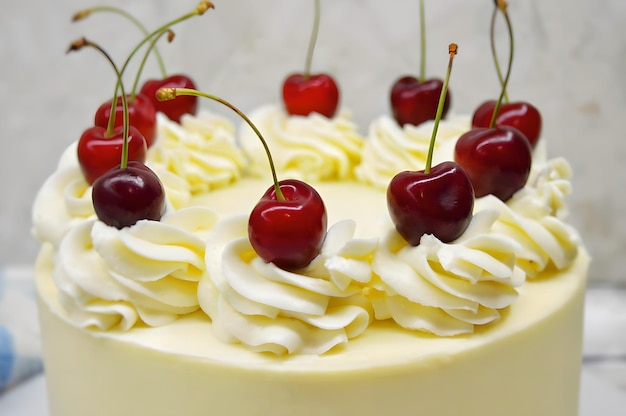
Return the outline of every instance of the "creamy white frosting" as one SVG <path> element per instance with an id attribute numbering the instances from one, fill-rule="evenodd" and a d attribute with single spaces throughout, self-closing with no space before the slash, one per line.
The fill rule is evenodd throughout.
<path id="1" fill-rule="evenodd" d="M 243 343 L 254 350 L 272 352 L 278 354 L 290 353 L 321 354 L 362 333 L 371 322 L 370 309 L 362 294 L 362 288 L 372 277 L 368 259 L 378 245 L 376 239 L 364 240 L 351 240 L 354 233 L 354 222 L 347 220 L 336 224 L 330 228 L 321 253 L 308 267 L 297 272 L 286 271 L 262 260 L 254 252 L 247 237 L 247 219 L 242 216 L 234 216 L 221 221 L 209 238 L 206 253 L 207 274 L 202 280 L 198 288 L 201 308 L 213 319 L 212 330 L 221 341 Z"/>
<path id="2" fill-rule="evenodd" d="M 483 325 L 497 320 L 500 315 L 498 311 L 509 306 L 517 297 L 517 287 L 524 283 L 525 276 L 522 270 L 516 267 L 515 244 L 509 238 L 491 233 L 491 227 L 498 217 L 498 211 L 486 210 L 474 216 L 470 225 L 462 237 L 451 243 L 443 243 L 431 235 L 424 235 L 418 246 L 410 246 L 392 227 L 383 239 L 374 257 L 372 267 L 381 280 L 369 293 L 373 300 L 377 319 L 392 319 L 405 328 L 424 331 L 444 336 L 449 336 L 474 332 L 474 325 Z"/>
<path id="3" fill-rule="evenodd" d="M 163 180 L 167 195 L 175 208 L 180 208 L 190 201 L 186 194 L 195 194 L 209 191 L 230 184 L 239 178 L 245 164 L 244 155 L 235 142 L 235 130 L 233 125 L 228 119 L 202 110 L 198 116 L 183 115 L 180 124 L 172 121 L 162 114 L 157 114 L 158 130 L 158 139 L 149 150 L 146 163 L 162 177 L 167 179 L 166 172 L 173 176 L 168 180 Z"/>
<path id="4" fill-rule="evenodd" d="M 372 121 L 363 151 L 361 164 L 356 168 L 356 174 L 359 180 L 382 189 L 386 188 L 389 182 L 397 173 L 407 170 L 421 170 L 425 168 L 431 138 L 434 125 L 434 121 L 429 121 L 416 126 L 408 124 L 401 127 L 394 119 L 387 115 L 382 115 Z M 470 129 L 470 121 L 468 117 L 451 117 L 450 120 L 443 120 L 438 127 L 433 158 L 433 165 L 451 159 L 454 144 L 459 136 Z"/>
<path id="5" fill-rule="evenodd" d="M 79 327 L 128 330 L 140 321 L 151 326 L 160 326 L 199 308 L 196 293 L 197 283 L 205 272 L 204 260 L 206 235 L 216 222 L 217 216 L 207 208 L 193 207 L 167 214 L 159 221 L 142 220 L 130 227 L 119 229 L 107 225 L 97 220 L 84 221 L 68 231 L 59 246 L 53 276 L 60 293 L 60 301 L 70 317 Z"/>
<path id="6" fill-rule="evenodd" d="M 360 162 L 363 137 L 358 133 L 356 124 L 350 120 L 350 113 L 344 110 L 331 119 L 313 112 L 308 116 L 289 116 L 280 105 L 268 105 L 258 109 L 250 114 L 250 118 L 259 130 L 267 142 L 276 168 L 283 176 L 310 181 L 350 179 L 354 176 L 354 167 Z M 251 128 L 246 124 L 242 124 L 240 131 L 240 143 L 245 149 L 252 162 L 251 170 L 255 175 L 268 176 L 270 171 L 267 157 L 259 139 Z"/>

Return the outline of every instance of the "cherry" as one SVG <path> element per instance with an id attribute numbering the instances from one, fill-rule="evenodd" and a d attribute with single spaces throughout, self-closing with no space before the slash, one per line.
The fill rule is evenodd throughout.
<path id="1" fill-rule="evenodd" d="M 534 149 L 541 134 L 542 120 L 541 115 L 539 111 L 536 107 L 529 103 L 521 101 L 522 102 L 513 102 L 502 104 L 500 111 L 495 121 L 495 126 L 508 126 L 516 128 L 525 135 Z M 489 127 L 492 116 L 496 106 L 497 100 L 489 100 L 480 105 L 474 113 L 472 121 L 472 127 Z"/>
<path id="2" fill-rule="evenodd" d="M 156 123 L 156 111 L 150 99 L 143 94 L 136 94 L 133 100 L 130 96 L 126 96 L 129 100 L 128 113 L 130 125 L 138 129 L 145 138 L 147 146 L 150 147 L 155 140 L 157 128 Z M 106 128 L 108 126 L 111 113 L 112 103 L 112 99 L 100 105 L 95 114 L 94 121 L 94 125 Z M 117 96 L 117 104 L 115 108 L 115 119 L 114 126 L 119 126 L 123 125 L 123 111 L 122 98 Z"/>
<path id="3" fill-rule="evenodd" d="M 161 79 L 155 79 L 147 80 L 141 88 L 140 93 L 150 99 L 156 111 L 165 114 L 171 120 L 180 123 L 182 115 L 187 114 L 195 115 L 197 113 L 198 101 L 198 97 L 192 96 L 181 96 L 169 101 L 160 101 L 156 99 L 156 91 L 165 87 L 197 89 L 195 83 L 189 76 L 181 74 L 175 74 Z"/>
<path id="4" fill-rule="evenodd" d="M 86 180 L 89 184 L 93 184 L 96 179 L 109 170 L 119 165 L 124 141 L 124 130 L 123 125 L 115 128 L 112 135 L 108 135 L 105 127 L 95 126 L 84 131 L 78 142 L 77 151 L 77 156 L 81 170 Z M 146 142 L 142 134 L 135 127 L 130 127 L 128 137 L 128 159 L 140 162 L 145 162 L 147 150 Z"/>
<path id="5" fill-rule="evenodd" d="M 420 43 L 421 47 L 420 54 L 420 75 L 417 77 L 410 75 L 402 76 L 393 83 L 390 94 L 390 103 L 393 116 L 397 123 L 402 126 L 406 124 L 418 125 L 428 120 L 434 120 L 436 116 L 443 86 L 443 81 L 435 78 L 430 79 L 426 79 L 426 48 L 424 0 L 420 0 Z M 445 96 L 443 111 L 441 117 L 445 117 L 448 111 L 451 99 L 448 90 Z"/>
<path id="6" fill-rule="evenodd" d="M 400 125 L 410 124 L 414 125 L 418 125 L 428 120 L 434 120 L 436 113 L 439 99 L 442 90 L 443 82 L 438 79 L 430 79 L 422 82 L 415 77 L 411 76 L 403 76 L 394 83 L 391 90 L 390 99 L 393 116 Z M 446 92 L 443 110 L 442 117 L 446 115 L 451 101 L 450 94 Z"/>
<path id="7" fill-rule="evenodd" d="M 156 174 L 142 163 L 135 161 L 129 161 L 126 167 L 118 166 L 102 175 L 94 182 L 92 192 L 92 200 L 97 217 L 106 224 L 120 229 L 134 225 L 138 220 L 160 220 L 165 210 L 165 193 L 162 185 Z"/>
<path id="8" fill-rule="evenodd" d="M 282 92 L 282 97 L 285 108 L 288 114 L 293 115 L 307 116 L 311 113 L 316 112 L 330 118 L 334 116 L 338 107 L 340 96 L 339 89 L 336 82 L 331 75 L 325 73 L 311 74 L 310 70 L 313 52 L 315 47 L 319 26 L 319 8 L 319 0 L 315 0 L 314 25 L 308 49 L 304 73 L 292 73 L 283 81 Z"/>
<path id="9" fill-rule="evenodd" d="M 279 187 L 285 199 L 278 198 L 274 185 L 266 191 L 252 211 L 249 218 L 248 229 L 249 238 L 252 246 L 258 255 L 267 262 L 270 262 L 285 270 L 295 270 L 306 266 L 319 254 L 325 238 L 327 223 L 327 217 L 324 204 L 320 196 L 314 188 L 300 180 L 284 180 L 279 182 Z"/>
<path id="10" fill-rule="evenodd" d="M 469 177 L 462 167 L 456 163 L 449 161 L 443 162 L 431 168 L 435 141 L 439 123 L 443 113 L 444 103 L 454 55 L 457 53 L 457 44 L 451 44 L 449 48 L 450 59 L 446 78 L 441 91 L 425 169 L 420 171 L 408 171 L 400 172 L 392 178 L 387 189 L 387 203 L 390 216 L 399 234 L 410 244 L 414 246 L 418 245 L 423 234 L 432 234 L 443 242 L 453 241 L 465 231 L 471 221 L 474 202 L 474 191 Z"/>
<path id="11" fill-rule="evenodd" d="M 191 89 L 179 88 L 162 88 L 156 94 L 158 100 L 171 100 L 178 96 L 189 95 L 205 97 L 223 104 L 238 114 L 253 130 L 261 142 L 268 158 L 274 184 L 263 195 L 251 212 L 248 223 L 249 240 L 254 250 L 264 261 L 273 263 L 278 267 L 288 270 L 296 270 L 307 266 L 319 253 L 326 236 L 327 216 L 324 204 L 319 194 L 310 185 L 298 180 L 278 181 L 272 157 L 267 143 L 258 129 L 247 116 L 229 102 L 213 95 Z"/>
<path id="12" fill-rule="evenodd" d="M 515 192 L 524 186 L 529 176 L 532 159 L 532 151 L 529 141 L 519 130 L 506 126 L 490 128 L 477 128 L 464 133 L 458 140 L 455 147 L 454 158 L 466 171 L 471 179 L 477 197 L 493 194 L 503 201 L 507 201 Z"/>

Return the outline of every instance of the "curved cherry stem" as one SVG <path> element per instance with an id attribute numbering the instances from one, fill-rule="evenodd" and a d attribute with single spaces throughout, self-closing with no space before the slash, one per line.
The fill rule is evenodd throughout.
<path id="1" fill-rule="evenodd" d="M 72 21 L 76 21 L 84 19 L 93 13 L 102 12 L 109 12 L 120 15 L 133 23 L 146 37 L 149 33 L 148 29 L 136 18 L 125 10 L 111 6 L 98 6 L 88 9 L 82 10 L 73 15 Z M 167 77 L 167 73 L 163 59 L 157 47 L 155 47 L 153 51 L 163 78 Z"/>
<path id="2" fill-rule="evenodd" d="M 172 26 L 193 17 L 202 15 L 209 9 L 214 8 L 214 4 L 209 1 L 203 0 L 196 7 L 192 12 L 186 14 L 163 25 L 148 35 L 140 42 L 134 48 L 129 55 L 121 68 L 120 73 L 122 77 L 130 61 L 140 48 L 153 37 L 168 29 Z M 115 117 L 115 110 L 117 103 L 117 93 L 121 83 L 121 77 L 117 83 L 114 91 L 111 109 L 111 113 L 108 126 L 112 129 L 114 125 Z"/>
<path id="3" fill-rule="evenodd" d="M 498 115 L 505 95 L 511 72 L 513 60 L 514 52 L 514 39 L 513 35 L 512 26 L 507 10 L 507 5 L 506 1 L 502 0 L 497 0 L 497 6 L 504 16 L 507 26 L 510 44 L 509 57 L 508 62 L 508 66 L 506 74 L 504 80 L 502 84 L 502 89 L 500 95 L 493 112 L 489 127 L 492 128 L 494 127 Z"/>
<path id="4" fill-rule="evenodd" d="M 130 124 L 128 118 L 128 103 L 124 89 L 123 83 L 121 81 L 121 73 L 117 66 L 109 54 L 99 45 L 94 42 L 90 41 L 83 37 L 72 43 L 68 49 L 67 53 L 80 50 L 84 47 L 92 47 L 99 51 L 109 62 L 115 71 L 122 93 L 123 117 L 123 139 L 122 152 L 120 164 L 120 168 L 124 170 L 127 166 L 128 160 L 128 141 Z"/>
<path id="5" fill-rule="evenodd" d="M 427 157 L 426 166 L 423 173 L 429 174 L 431 169 L 435 142 L 439 124 L 442 117 L 448 86 L 449 80 L 451 73 L 454 56 L 458 53 L 458 45 L 452 42 L 449 46 L 449 61 L 445 78 L 443 84 L 439 100 L 432 133 Z"/>
<path id="6" fill-rule="evenodd" d="M 285 198 L 279 186 L 276 171 L 270 151 L 266 141 L 259 130 L 249 118 L 239 109 L 229 102 L 219 97 L 193 89 L 185 88 L 161 88 L 156 92 L 156 96 L 159 101 L 164 101 L 171 100 L 179 96 L 189 95 L 207 98 L 222 104 L 234 111 L 250 126 L 261 142 L 267 155 L 272 175 L 275 190 L 278 200 L 284 201 Z"/>
<path id="7" fill-rule="evenodd" d="M 502 87 L 504 81 L 498 58 L 497 53 L 495 42 L 495 22 L 499 9 L 497 1 L 493 12 L 490 27 L 490 42 L 492 55 L 499 82 Z M 504 98 L 505 103 L 509 102 L 508 94 L 505 89 Z"/>
<path id="8" fill-rule="evenodd" d="M 167 38 L 168 42 L 172 42 L 174 38 L 174 32 L 170 29 L 166 29 L 157 35 L 153 37 L 153 39 L 145 53 L 143 58 L 138 68 L 133 85 L 131 92 L 131 99 L 134 99 L 142 73 L 148 58 L 152 50 L 156 48 L 156 44 L 163 35 L 167 33 L 168 37 Z"/>
<path id="9" fill-rule="evenodd" d="M 420 0 L 420 55 L 420 68 L 419 81 L 423 83 L 426 78 L 426 39 L 425 16 L 425 11 L 424 0 Z"/>
<path id="10" fill-rule="evenodd" d="M 305 79 L 309 77 L 311 73 L 312 59 L 318 35 L 319 30 L 320 18 L 320 0 L 314 0 L 314 22 L 312 31 L 311 36 L 309 42 L 303 75 Z"/>

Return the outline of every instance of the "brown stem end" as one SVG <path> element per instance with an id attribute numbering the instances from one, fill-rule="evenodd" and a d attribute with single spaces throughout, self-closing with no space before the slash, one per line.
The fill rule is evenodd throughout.
<path id="1" fill-rule="evenodd" d="M 458 52 L 458 46 L 456 43 L 453 43 L 449 44 L 449 53 L 451 57 L 457 54 Z"/>
<path id="2" fill-rule="evenodd" d="M 196 10 L 199 15 L 203 15 L 207 10 L 212 9 L 215 7 L 213 3 L 209 1 L 201 1 L 196 8 Z"/>
<path id="3" fill-rule="evenodd" d="M 168 87 L 170 88 L 160 88 L 160 89 L 156 91 L 155 95 L 158 101 L 167 101 L 176 98 L 176 88 Z"/>
<path id="4" fill-rule="evenodd" d="M 74 14 L 72 18 L 72 22 L 74 22 L 82 20 L 88 17 L 92 12 L 92 10 L 88 9 L 84 10 L 82 10 Z"/>
<path id="5" fill-rule="evenodd" d="M 84 47 L 89 45 L 89 41 L 84 37 L 81 38 L 76 40 L 71 43 L 66 52 L 67 53 L 80 50 Z"/>

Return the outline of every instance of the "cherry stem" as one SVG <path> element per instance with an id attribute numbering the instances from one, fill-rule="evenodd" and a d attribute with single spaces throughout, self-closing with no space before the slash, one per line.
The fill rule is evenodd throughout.
<path id="1" fill-rule="evenodd" d="M 168 29 L 172 26 L 193 17 L 202 15 L 209 9 L 214 8 L 214 4 L 209 1 L 203 0 L 196 7 L 192 12 L 186 14 L 163 25 L 148 35 L 140 42 L 136 45 L 127 58 L 121 69 L 120 74 L 123 75 L 130 61 L 140 48 L 153 37 Z M 117 83 L 114 91 L 111 109 L 111 115 L 109 119 L 109 126 L 112 131 L 115 119 L 115 110 L 117 103 L 117 93 L 121 83 L 121 77 Z M 131 102 L 134 98 L 134 90 L 131 97 Z"/>
<path id="2" fill-rule="evenodd" d="M 275 190 L 278 200 L 283 201 L 286 199 L 279 187 L 276 171 L 269 147 L 266 142 L 261 133 L 251 120 L 239 109 L 229 102 L 219 97 L 193 89 L 185 88 L 160 88 L 156 93 L 156 98 L 160 101 L 172 100 L 178 96 L 183 96 L 187 95 L 207 98 L 222 104 L 234 111 L 250 126 L 261 142 L 267 155 L 272 175 Z"/>
<path id="3" fill-rule="evenodd" d="M 439 124 L 442 117 L 448 86 L 450 75 L 451 75 L 453 60 L 458 51 L 458 45 L 452 42 L 449 46 L 449 61 L 445 78 L 443 84 L 439 100 L 432 133 L 427 157 L 426 166 L 423 173 L 429 174 L 431 169 L 435 142 Z"/>
<path id="4" fill-rule="evenodd" d="M 122 94 L 123 116 L 123 139 L 122 152 L 120 164 L 120 169 L 126 169 L 128 161 L 128 141 L 130 124 L 128 118 L 128 103 L 124 89 L 123 83 L 121 81 L 121 73 L 117 66 L 109 54 L 99 45 L 94 42 L 90 41 L 83 37 L 73 42 L 68 49 L 67 53 L 79 50 L 86 46 L 94 48 L 100 52 L 109 62 L 113 68 L 116 74 Z"/>
<path id="5" fill-rule="evenodd" d="M 149 33 L 147 29 L 139 20 L 129 13 L 122 9 L 111 6 L 98 6 L 88 9 L 82 10 L 73 15 L 72 21 L 78 21 L 86 18 L 94 13 L 101 12 L 109 12 L 117 14 L 132 22 L 146 37 Z M 154 53 L 161 73 L 164 79 L 167 75 L 167 73 L 163 59 L 158 49 L 155 46 Z"/>
<path id="6" fill-rule="evenodd" d="M 306 80 L 311 74 L 312 59 L 314 50 L 318 35 L 319 30 L 320 16 L 320 0 L 314 0 L 314 22 L 312 31 L 311 36 L 309 42 L 303 75 Z"/>
<path id="7" fill-rule="evenodd" d="M 421 54 L 420 61 L 420 68 L 419 81 L 423 83 L 426 78 L 426 39 L 425 16 L 425 11 L 424 0 L 420 0 L 420 54 Z"/>
<path id="8" fill-rule="evenodd" d="M 148 58 L 151 52 L 157 46 L 155 46 L 158 41 L 164 34 L 168 34 L 167 38 L 168 42 L 172 42 L 175 36 L 174 32 L 170 29 L 164 30 L 154 37 L 147 50 L 146 51 L 137 71 L 131 92 L 133 98 L 135 96 L 142 73 Z"/>
<path id="9" fill-rule="evenodd" d="M 507 10 L 507 4 L 505 0 L 495 0 L 498 2 L 496 4 L 498 8 L 504 16 L 507 26 L 510 44 L 508 64 L 506 75 L 502 84 L 502 89 L 500 95 L 493 112 L 489 127 L 492 128 L 494 127 L 498 115 L 505 95 L 511 72 L 513 60 L 514 52 L 514 39 L 513 35 L 512 26 Z"/>
<path id="10" fill-rule="evenodd" d="M 491 50 L 494 63 L 498 78 L 501 86 L 502 86 L 503 82 L 503 77 L 499 63 L 497 55 L 496 47 L 495 42 L 495 23 L 497 15 L 499 8 L 496 0 L 496 6 L 494 9 L 492 16 L 490 28 L 490 38 Z M 508 93 L 505 91 L 504 99 L 507 104 L 509 101 Z"/>

